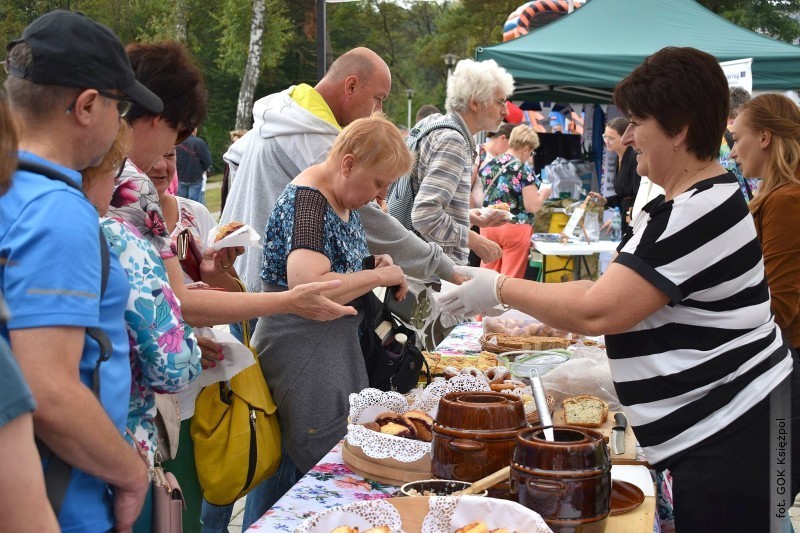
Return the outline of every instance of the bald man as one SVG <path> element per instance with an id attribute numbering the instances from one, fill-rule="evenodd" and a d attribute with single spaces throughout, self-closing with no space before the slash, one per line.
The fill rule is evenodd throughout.
<path id="1" fill-rule="evenodd" d="M 368 116 L 374 111 L 380 111 L 391 90 L 391 74 L 387 65 L 376 53 L 366 48 L 356 48 L 339 57 L 331 66 L 325 77 L 314 86 L 300 84 L 260 99 L 254 105 L 254 127 L 231 147 L 224 157 L 229 166 L 232 185 L 220 222 L 241 221 L 250 225 L 262 235 L 274 204 L 288 183 L 309 166 L 322 162 L 342 128 L 356 119 Z M 423 279 L 434 276 L 460 282 L 453 269 L 454 265 L 438 245 L 425 242 L 372 202 L 359 210 L 371 254 L 389 254 L 406 274 Z M 295 466 L 284 452 L 279 472 L 254 489 L 248 496 L 243 519 L 243 530 L 247 528 L 278 500 L 295 482 Z M 235 263 L 236 270 L 250 292 L 260 292 L 263 251 L 248 247 Z M 236 334 L 237 326 L 232 324 L 231 330 Z"/>
<path id="2" fill-rule="evenodd" d="M 368 116 L 374 111 L 380 111 L 391 90 L 391 74 L 387 65 L 376 53 L 366 48 L 355 48 L 335 60 L 325 77 L 314 87 L 300 84 L 258 100 L 254 106 L 254 127 L 234 144 L 224 156 L 231 169 L 232 185 L 220 222 L 241 221 L 247 223 L 262 234 L 275 202 L 289 182 L 307 167 L 322 161 L 342 128 L 356 119 Z M 371 254 L 388 254 L 408 275 L 422 279 L 436 276 L 450 280 L 454 279 L 453 263 L 436 244 L 426 243 L 385 213 L 374 202 L 359 210 Z M 263 251 L 247 247 L 245 252 L 235 263 L 236 269 L 250 292 L 261 291 L 261 267 Z"/>

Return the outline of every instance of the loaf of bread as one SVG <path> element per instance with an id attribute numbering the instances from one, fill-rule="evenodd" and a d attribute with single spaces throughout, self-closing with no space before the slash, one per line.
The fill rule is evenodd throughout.
<path id="1" fill-rule="evenodd" d="M 595 428 L 602 426 L 608 418 L 608 404 L 601 399 L 594 396 L 585 395 L 568 398 L 563 400 L 562 405 L 564 409 L 564 418 L 567 425 Z"/>

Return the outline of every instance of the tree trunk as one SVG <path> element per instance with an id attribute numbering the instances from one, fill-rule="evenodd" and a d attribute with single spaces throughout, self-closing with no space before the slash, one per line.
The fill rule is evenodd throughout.
<path id="1" fill-rule="evenodd" d="M 185 43 L 187 42 L 187 0 L 176 0 L 175 4 L 176 24 L 176 30 L 175 39 L 180 42 Z"/>
<path id="2" fill-rule="evenodd" d="M 260 66 L 263 50 L 263 38 L 266 14 L 266 0 L 253 0 L 253 15 L 251 25 L 249 51 L 241 86 L 238 100 L 236 122 L 236 129 L 250 129 L 252 122 L 252 111 L 255 95 L 255 91 L 260 73 Z"/>

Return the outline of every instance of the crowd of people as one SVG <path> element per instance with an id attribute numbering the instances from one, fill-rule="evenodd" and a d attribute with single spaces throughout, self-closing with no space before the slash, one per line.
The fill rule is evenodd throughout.
<path id="1" fill-rule="evenodd" d="M 191 432 L 202 374 L 212 381 L 227 352 L 211 326 L 228 324 L 240 347 L 254 350 L 276 408 L 282 436 L 278 470 L 248 492 L 243 523 L 250 526 L 346 434 L 349 395 L 369 385 L 360 342 L 368 316 L 363 296 L 382 286 L 398 300 L 410 297 L 458 320 L 512 305 L 559 329 L 605 336 L 615 389 L 651 465 L 673 474 L 676 524 L 681 531 L 762 531 L 770 511 L 775 418 L 785 417 L 799 435 L 800 369 L 796 350 L 800 345 L 800 243 L 791 223 L 800 201 L 800 110 L 784 96 L 762 95 L 743 103 L 730 126 L 730 154 L 746 179 L 759 178 L 758 194 L 749 201 L 736 177 L 718 162 L 730 111 L 727 82 L 715 58 L 695 49 L 667 48 L 655 53 L 618 85 L 613 99 L 626 118 L 608 122 L 605 145 L 620 157 L 614 196 L 595 200 L 630 210 L 642 175 L 664 189 L 627 223 L 617 257 L 599 281 L 546 284 L 523 280 L 534 218 L 550 194 L 531 167 L 539 136 L 530 126 L 504 124 L 515 80 L 494 61 L 461 60 L 448 79 L 444 115 L 433 107 L 418 117 L 412 150 L 399 129 L 380 112 L 393 84 L 389 66 L 372 50 L 358 47 L 338 57 L 317 85 L 299 84 L 255 101 L 253 128 L 238 135 L 226 154 L 229 190 L 219 224 L 244 223 L 260 234 L 264 247 L 211 247 L 208 238 L 218 224 L 197 192 L 212 159 L 197 133 L 208 107 L 203 75 L 185 45 L 169 41 L 124 46 L 110 29 L 78 13 L 52 11 L 33 22 L 8 46 L 6 96 L 0 100 L 0 289 L 0 390 L 0 489 L 0 531 L 149 531 L 153 520 L 150 474 L 158 462 L 175 475 L 184 493 L 184 531 L 226 531 L 233 507 L 204 501 Z M 788 497 L 800 490 L 800 460 L 791 469 Z M 452 291 L 435 296 L 442 279 L 456 284 Z M 473 138 L 482 131 L 492 136 L 480 149 Z M 472 251 L 484 268 L 465 267 Z M 798 457 L 800 439 L 793 440 L 790 453 Z M 448 328 L 436 316 L 440 337 Z"/>

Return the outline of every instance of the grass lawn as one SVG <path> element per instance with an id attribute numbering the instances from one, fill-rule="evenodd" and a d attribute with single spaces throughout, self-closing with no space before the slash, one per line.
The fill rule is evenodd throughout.
<path id="1" fill-rule="evenodd" d="M 205 196 L 205 205 L 216 219 L 218 219 L 219 215 L 221 200 L 221 188 L 207 188 Z"/>
<path id="2" fill-rule="evenodd" d="M 212 186 L 214 187 L 207 186 L 205 197 L 205 205 L 209 210 L 218 220 L 221 202 L 221 187 L 217 186 Z M 215 184 L 215 185 L 222 181 L 222 173 L 209 176 L 207 185 Z"/>

